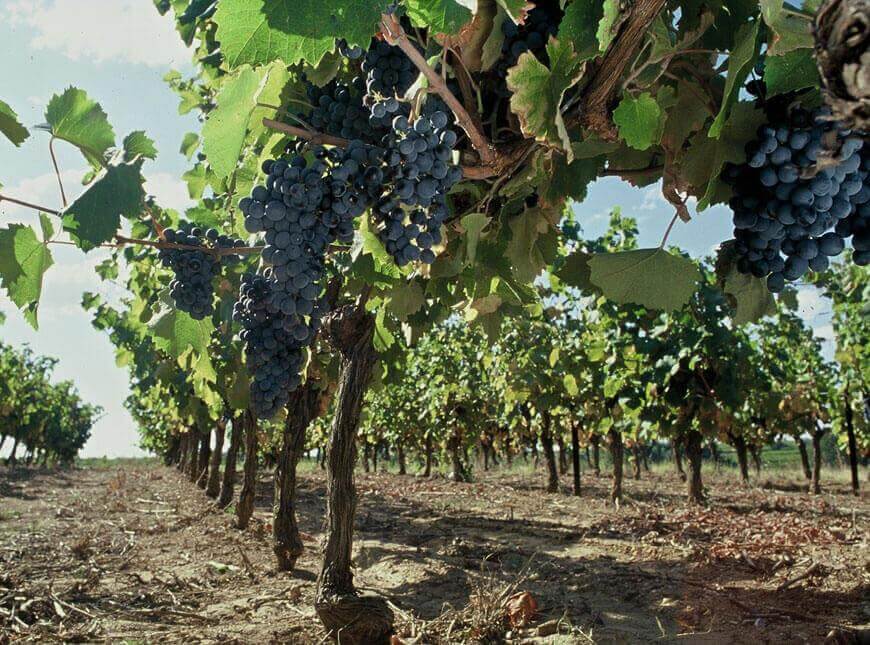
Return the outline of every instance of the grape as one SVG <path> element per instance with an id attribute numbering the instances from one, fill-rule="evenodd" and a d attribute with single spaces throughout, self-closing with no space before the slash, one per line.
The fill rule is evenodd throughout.
<path id="1" fill-rule="evenodd" d="M 807 270 L 824 271 L 829 266 L 829 259 L 844 251 L 846 237 L 853 236 L 852 245 L 858 253 L 866 240 L 862 236 L 868 227 L 866 210 L 861 205 L 870 201 L 868 150 L 864 148 L 862 139 L 838 128 L 823 110 L 813 114 L 798 108 L 787 114 L 770 107 L 768 115 L 772 122 L 758 129 L 756 139 L 746 146 L 747 161 L 740 165 L 727 165 L 722 174 L 722 179 L 732 186 L 734 196 L 728 201 L 732 209 L 738 271 L 768 278 L 768 287 L 772 292 L 780 291 L 782 280 L 798 280 Z M 820 167 L 815 164 L 823 148 L 823 140 L 827 146 L 834 140 L 839 147 L 839 161 Z M 783 263 L 782 254 L 789 258 Z"/>
<path id="2" fill-rule="evenodd" d="M 219 274 L 221 264 L 232 264 L 239 261 L 240 257 L 235 254 L 216 255 L 213 251 L 219 249 L 237 248 L 245 245 L 244 241 L 231 239 L 212 228 L 205 231 L 189 223 L 183 222 L 177 229 L 167 228 L 163 230 L 163 239 L 170 243 L 202 249 L 161 248 L 158 255 L 162 265 L 173 270 L 174 278 L 169 284 L 170 294 L 177 308 L 190 314 L 193 319 L 200 320 L 214 313 L 213 298 L 214 300 L 213 278 Z"/>
<path id="3" fill-rule="evenodd" d="M 546 44 L 549 39 L 556 36 L 561 18 L 560 14 L 555 7 L 539 3 L 528 14 L 522 25 L 517 25 L 511 18 L 506 17 L 501 26 L 504 37 L 502 44 L 502 53 L 494 68 L 496 75 L 500 82 L 496 90 L 501 96 L 510 96 L 505 80 L 509 69 L 517 64 L 519 57 L 526 52 L 530 52 L 545 64 L 549 64 L 549 60 L 546 50 Z"/>

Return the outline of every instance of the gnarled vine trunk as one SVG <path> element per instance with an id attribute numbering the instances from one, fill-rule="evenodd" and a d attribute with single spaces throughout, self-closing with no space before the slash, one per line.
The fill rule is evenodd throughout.
<path id="1" fill-rule="evenodd" d="M 745 438 L 740 435 L 729 434 L 729 437 L 733 446 L 734 446 L 737 458 L 741 480 L 744 484 L 749 484 L 747 447 Z"/>
<path id="2" fill-rule="evenodd" d="M 559 450 L 559 455 L 558 459 L 559 467 L 559 474 L 562 475 L 567 474 L 568 470 L 567 449 L 561 433 L 558 433 L 556 439 L 556 444 Z"/>
<path id="3" fill-rule="evenodd" d="M 633 475 L 635 480 L 641 480 L 641 447 L 636 441 L 632 447 L 633 465 Z"/>
<path id="4" fill-rule="evenodd" d="M 859 495 L 859 489 L 858 462 L 857 445 L 854 424 L 854 414 L 851 402 L 848 387 L 844 391 L 845 406 L 844 413 L 844 424 L 847 432 L 848 452 L 850 466 L 851 480 L 851 487 L 854 495 Z"/>
<path id="5" fill-rule="evenodd" d="M 238 414 L 231 422 L 232 426 L 229 446 L 227 452 L 220 493 L 218 500 L 218 507 L 225 508 L 233 501 L 237 466 L 238 452 L 241 445 L 243 434 L 243 414 Z"/>
<path id="6" fill-rule="evenodd" d="M 455 427 L 448 441 L 448 448 L 451 454 L 452 468 L 452 478 L 454 482 L 466 482 L 468 478 L 462 461 L 461 452 L 462 437 L 461 432 L 458 427 Z"/>
<path id="7" fill-rule="evenodd" d="M 749 445 L 749 450 L 752 457 L 756 473 L 756 477 L 760 477 L 761 470 L 762 468 L 761 451 L 758 445 L 753 443 Z"/>
<path id="8" fill-rule="evenodd" d="M 215 435 L 215 446 L 211 454 L 211 458 L 209 466 L 209 474 L 206 489 L 207 496 L 216 499 L 220 492 L 221 481 L 220 474 L 220 467 L 223 455 L 223 445 L 225 440 L 226 428 L 226 420 L 222 418 L 217 422 L 214 433 Z"/>
<path id="9" fill-rule="evenodd" d="M 431 434 L 427 432 L 424 440 L 425 454 L 425 463 L 423 477 L 430 477 L 431 473 L 433 457 L 433 447 Z"/>
<path id="10" fill-rule="evenodd" d="M 190 451 L 190 432 L 186 432 L 181 435 L 181 444 L 180 455 L 177 464 L 177 468 L 180 472 L 185 473 L 187 467 Z"/>
<path id="11" fill-rule="evenodd" d="M 191 483 L 195 483 L 199 474 L 198 470 L 200 441 L 198 430 L 194 428 L 189 431 L 190 436 L 190 444 L 189 455 L 186 473 L 188 479 Z"/>
<path id="12" fill-rule="evenodd" d="M 199 488 L 205 489 L 207 485 L 209 468 L 209 462 L 211 453 L 210 442 L 210 432 L 206 430 L 200 434 L 200 443 L 198 460 L 197 465 L 197 478 L 196 483 Z"/>
<path id="13" fill-rule="evenodd" d="M 812 471 L 808 451 L 805 443 L 799 434 L 795 434 L 793 438 L 798 448 L 801 460 L 802 469 L 805 477 L 808 481 L 812 479 Z"/>
<path id="14" fill-rule="evenodd" d="M 245 456 L 243 474 L 243 482 L 236 508 L 236 527 L 242 530 L 246 529 L 249 525 L 253 512 L 256 495 L 258 452 L 258 431 L 257 420 L 252 410 L 248 409 L 244 414 L 245 440 Z"/>
<path id="15" fill-rule="evenodd" d="M 549 412 L 542 412 L 541 437 L 541 442 L 545 458 L 548 475 L 546 491 L 552 493 L 558 492 L 559 486 L 559 477 L 554 450 L 553 440 L 551 430 L 552 421 Z"/>
<path id="16" fill-rule="evenodd" d="M 671 442 L 672 454 L 676 471 L 681 481 L 685 482 L 687 478 L 682 461 L 682 455 L 680 449 L 680 443 L 679 439 L 675 437 Z"/>
<path id="17" fill-rule="evenodd" d="M 618 505 L 622 502 L 623 492 L 622 487 L 623 479 L 624 446 L 621 433 L 612 427 L 608 432 L 608 440 L 613 466 L 611 493 L 610 498 L 612 503 Z"/>
<path id="18" fill-rule="evenodd" d="M 697 430 L 691 429 L 687 431 L 685 441 L 685 450 L 689 465 L 690 472 L 687 481 L 687 498 L 690 503 L 699 504 L 704 503 L 704 495 L 702 478 L 701 474 L 702 470 L 702 436 Z"/>
<path id="19" fill-rule="evenodd" d="M 396 444 L 396 450 L 398 465 L 398 475 L 407 475 L 407 470 L 406 459 L 403 442 L 400 439 Z"/>
<path id="20" fill-rule="evenodd" d="M 296 489 L 296 471 L 298 462 L 304 449 L 306 432 L 308 427 L 318 413 L 319 392 L 315 387 L 315 382 L 310 380 L 291 394 L 287 407 L 287 418 L 284 426 L 281 445 L 277 460 L 274 481 L 273 534 L 273 550 L 276 556 L 278 569 L 282 571 L 291 571 L 295 567 L 295 563 L 303 551 L 303 544 L 300 536 L 295 513 Z"/>
<path id="21" fill-rule="evenodd" d="M 572 424 L 571 429 L 572 459 L 573 481 L 573 493 L 576 497 L 581 495 L 580 453 L 579 433 L 578 424 Z"/>
<path id="22" fill-rule="evenodd" d="M 377 358 L 372 342 L 374 321 L 361 307 L 354 307 L 348 316 L 346 308 L 337 312 L 338 317 L 328 324 L 333 345 L 343 354 L 337 392 L 337 401 L 330 433 L 327 461 L 327 529 L 323 549 L 323 561 L 317 583 L 315 609 L 328 634 L 346 645 L 388 644 L 392 630 L 393 614 L 383 599 L 359 593 L 354 587 L 351 566 L 354 518 L 357 500 L 354 482 L 354 467 L 356 456 L 356 436 L 365 393 Z"/>
<path id="23" fill-rule="evenodd" d="M 810 489 L 813 494 L 821 494 L 820 476 L 822 461 L 822 450 L 821 441 L 825 431 L 817 429 L 813 433 L 812 437 L 813 453 L 813 468 Z"/>
<path id="24" fill-rule="evenodd" d="M 596 477 L 600 477 L 601 472 L 600 469 L 600 437 L 596 434 L 592 434 L 590 438 L 590 443 L 592 447 L 592 459 L 591 466 Z"/>

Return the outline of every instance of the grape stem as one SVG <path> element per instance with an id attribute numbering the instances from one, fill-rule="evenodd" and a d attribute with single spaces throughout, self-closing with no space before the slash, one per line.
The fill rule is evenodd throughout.
<path id="1" fill-rule="evenodd" d="M 46 213 L 54 215 L 60 215 L 60 211 L 49 208 L 0 194 L 0 203 L 5 201 Z"/>
<path id="2" fill-rule="evenodd" d="M 659 247 L 660 249 L 664 249 L 664 247 L 674 226 L 679 215 L 679 211 L 677 211 L 672 218 L 664 234 Z"/>
<path id="3" fill-rule="evenodd" d="M 59 168 L 53 148 L 54 137 L 51 137 L 49 141 L 49 150 L 51 159 L 59 187 L 62 201 L 64 208 L 66 208 L 68 204 L 60 173 Z"/>
<path id="4" fill-rule="evenodd" d="M 495 167 L 498 154 L 493 145 L 476 125 L 474 120 L 464 106 L 449 89 L 444 79 L 428 64 L 423 56 L 411 42 L 395 16 L 383 13 L 381 22 L 382 32 L 386 41 L 391 44 L 400 48 L 427 79 L 431 87 L 446 103 L 469 138 L 473 146 L 480 156 L 484 166 Z"/>

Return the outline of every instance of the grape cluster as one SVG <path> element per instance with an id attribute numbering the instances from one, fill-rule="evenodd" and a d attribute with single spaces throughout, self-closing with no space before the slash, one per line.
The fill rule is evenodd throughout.
<path id="1" fill-rule="evenodd" d="M 422 115 L 412 124 L 405 116 L 398 116 L 394 120 L 386 157 L 393 189 L 377 203 L 375 211 L 380 224 L 379 235 L 386 248 L 399 266 L 419 260 L 430 265 L 436 259 L 431 247 L 441 242 L 440 229 L 448 214 L 446 195 L 462 176 L 461 168 L 452 164 L 452 154 L 457 138 L 455 132 L 448 127 L 449 119 L 444 112 L 436 111 Z"/>
<path id="2" fill-rule="evenodd" d="M 311 126 L 317 131 L 347 139 L 361 139 L 370 136 L 371 127 L 369 123 L 370 112 L 363 104 L 364 82 L 358 77 L 349 84 L 336 80 L 331 81 L 325 86 L 321 88 L 309 82 L 306 91 L 308 100 L 313 107 L 306 117 Z"/>
<path id="3" fill-rule="evenodd" d="M 370 125 L 375 129 L 388 129 L 393 118 L 402 115 L 407 116 L 410 112 L 409 105 L 400 99 L 415 81 L 419 73 L 411 61 L 400 48 L 392 46 L 385 42 L 376 40 L 366 53 L 361 65 L 362 71 L 365 75 L 365 103 L 370 111 Z"/>
<path id="4" fill-rule="evenodd" d="M 311 343 L 319 327 L 325 307 L 322 298 L 325 257 L 331 244 L 337 241 L 349 244 L 354 234 L 354 221 L 382 194 L 384 183 L 384 151 L 355 140 L 346 149 L 313 147 L 307 159 L 301 145 L 290 158 L 265 161 L 262 169 L 267 175 L 266 184 L 253 188 L 251 196 L 240 201 L 247 231 L 254 233 L 264 232 L 266 244 L 262 253 L 264 271 L 246 282 L 233 317 L 243 324 L 248 364 L 254 378 L 252 393 L 255 407 L 261 416 L 271 416 L 286 403 L 288 393 L 298 386 L 305 348 Z"/>
<path id="5" fill-rule="evenodd" d="M 788 281 L 797 280 L 809 270 L 822 272 L 829 266 L 829 258 L 842 252 L 856 214 L 867 209 L 866 205 L 870 199 L 866 163 L 861 157 L 863 140 L 847 131 L 841 131 L 822 113 L 812 114 L 802 109 L 796 109 L 759 129 L 756 140 L 747 145 L 747 163 L 725 167 L 723 179 L 733 187 L 733 196 L 728 205 L 732 207 L 738 271 L 766 279 L 769 291 L 780 292 Z M 825 143 L 836 139 L 839 144 L 839 162 L 816 164 L 823 154 Z M 862 244 L 860 234 L 854 240 Z M 859 223 L 855 230 L 864 230 Z M 862 258 L 858 250 L 856 261 Z"/>
<path id="6" fill-rule="evenodd" d="M 214 313 L 213 299 L 213 278 L 219 274 L 221 263 L 231 264 L 239 261 L 239 256 L 234 254 L 217 256 L 212 250 L 245 247 L 245 241 L 232 239 L 211 228 L 203 232 L 202 228 L 183 222 L 178 229 L 166 228 L 163 233 L 163 238 L 166 242 L 193 247 L 199 247 L 203 250 L 168 248 L 160 249 L 158 256 L 163 266 L 173 269 L 174 277 L 169 286 L 170 294 L 177 308 L 190 314 L 193 319 L 200 320 Z"/>

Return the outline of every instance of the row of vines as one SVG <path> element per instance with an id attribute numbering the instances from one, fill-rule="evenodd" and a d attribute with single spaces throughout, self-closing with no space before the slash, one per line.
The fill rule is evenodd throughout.
<path id="1" fill-rule="evenodd" d="M 720 437 L 744 453 L 779 435 L 819 437 L 831 428 L 848 439 L 854 464 L 866 434 L 867 362 L 868 156 L 863 147 L 867 102 L 856 83 L 866 73 L 860 20 L 846 3 L 755 1 L 478 0 L 473 10 L 454 0 L 217 0 L 155 0 L 156 10 L 172 16 L 197 65 L 194 76 L 171 72 L 165 79 L 180 98 L 179 112 L 198 114 L 204 126 L 180 142 L 191 168 L 183 175 L 196 206 L 178 214 L 145 194 L 143 173 L 158 151 L 143 130 L 129 133 L 120 143 L 101 106 L 77 87 L 52 96 L 36 136 L 47 135 L 50 157 L 57 141 L 74 145 L 91 165 L 81 194 L 69 201 L 58 171 L 60 207 L 33 204 L 26 195 L 0 195 L 1 200 L 39 211 L 39 226 L 12 223 L 0 228 L 0 280 L 9 297 L 34 327 L 52 243 L 71 243 L 86 253 L 109 250 L 97 275 L 125 284 L 126 296 L 109 301 L 87 292 L 82 302 L 130 372 L 129 410 L 142 428 L 144 444 L 178 465 L 223 505 L 232 502 L 236 478 L 242 483 L 235 509 L 241 529 L 249 523 L 260 455 L 272 456 L 275 466 L 274 546 L 280 569 L 292 568 L 301 548 L 294 517 L 296 463 L 308 445 L 326 446 L 327 518 L 315 607 L 327 631 L 345 643 L 383 641 L 392 630 L 389 604 L 354 588 L 351 561 L 356 496 L 353 477 L 360 433 L 405 451 L 447 449 L 456 477 L 467 470 L 463 449 L 476 440 L 505 457 L 522 445 L 543 447 L 553 488 L 555 449 L 570 434 L 575 464 L 581 442 L 597 446 L 605 438 L 619 470 L 623 450 L 657 437 L 671 438 L 688 459 L 688 498 L 703 499 L 700 450 L 704 438 Z M 636 187 L 658 184 L 675 212 L 659 247 L 637 249 L 635 225 L 617 214 L 603 239 L 582 240 L 582 203 L 590 183 L 602 176 L 620 177 Z M 735 234 L 711 261 L 698 262 L 666 244 L 671 228 L 700 210 L 721 202 L 733 209 Z M 794 309 L 794 281 L 816 281 L 833 302 L 839 366 L 828 364 Z M 16 146 L 32 136 L 9 105 L 0 101 L 0 131 Z"/>

